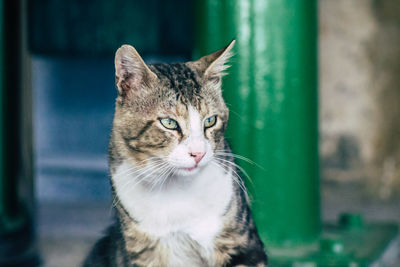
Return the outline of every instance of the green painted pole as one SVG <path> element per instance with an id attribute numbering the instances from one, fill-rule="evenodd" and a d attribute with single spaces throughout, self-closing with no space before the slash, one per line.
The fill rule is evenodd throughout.
<path id="1" fill-rule="evenodd" d="M 5 234 L 15 231 L 21 224 L 21 219 L 19 213 L 17 194 L 17 177 L 13 175 L 12 167 L 16 164 L 11 161 L 17 161 L 14 151 L 19 149 L 18 145 L 12 147 L 16 138 L 14 128 L 15 123 L 10 123 L 16 116 L 11 112 L 14 108 L 10 102 L 15 102 L 9 99 L 9 91 L 11 87 L 11 81 L 16 75 L 14 66 L 19 63 L 19 58 L 18 54 L 9 55 L 15 49 L 10 49 L 11 43 L 10 37 L 16 37 L 11 34 L 10 28 L 14 29 L 15 25 L 11 26 L 9 25 L 12 20 L 10 20 L 9 9 L 10 4 L 1 0 L 1 10 L 0 17 L 1 23 L 0 68 L 1 72 L 0 81 L 0 154 L 0 237 Z M 12 89 L 19 90 L 19 86 L 17 85 Z M 10 63 L 12 56 L 15 62 Z"/>
<path id="2" fill-rule="evenodd" d="M 302 0 L 223 0 L 199 0 L 196 4 L 197 19 L 196 26 L 195 56 L 203 55 L 226 45 L 231 39 L 236 39 L 236 55 L 231 62 L 232 66 L 223 84 L 224 96 L 230 108 L 230 123 L 227 134 L 235 153 L 248 157 L 262 167 L 241 164 L 248 172 L 252 181 L 247 183 L 252 196 L 252 209 L 260 233 L 269 250 L 302 247 L 314 244 L 320 236 L 321 228 L 319 194 L 317 84 L 317 10 L 316 1 Z"/>
<path id="3" fill-rule="evenodd" d="M 23 62 L 23 56 L 27 47 L 22 43 L 24 32 L 22 22 L 27 2 L 23 0 L 7 1 L 0 0 L 0 266 L 38 266 L 38 260 L 35 249 L 31 208 L 32 204 L 32 174 L 31 163 L 32 147 L 26 144 L 31 144 L 30 125 L 30 115 L 22 112 L 31 112 L 30 108 L 31 99 L 27 97 L 30 87 L 25 87 L 28 82 L 24 79 L 28 76 L 23 73 L 23 66 L 27 69 Z"/>

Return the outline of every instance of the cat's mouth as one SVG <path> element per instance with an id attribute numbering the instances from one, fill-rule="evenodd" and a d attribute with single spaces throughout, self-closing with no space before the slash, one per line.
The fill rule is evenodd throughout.
<path id="1" fill-rule="evenodd" d="M 184 168 L 179 168 L 180 172 L 181 170 L 180 174 L 186 175 L 190 175 L 195 173 L 197 172 L 199 168 L 198 164 L 197 164 L 193 166 L 188 168 L 182 167 Z"/>
<path id="2" fill-rule="evenodd" d="M 198 167 L 197 163 L 195 166 L 189 168 L 185 168 L 183 169 L 190 172 L 191 171 L 192 171 Z"/>
<path id="3" fill-rule="evenodd" d="M 191 167 L 177 167 L 176 170 L 178 175 L 180 174 L 184 175 L 183 176 L 196 174 L 205 164 L 205 162 L 200 162 L 200 164 L 197 164 L 197 163 Z"/>

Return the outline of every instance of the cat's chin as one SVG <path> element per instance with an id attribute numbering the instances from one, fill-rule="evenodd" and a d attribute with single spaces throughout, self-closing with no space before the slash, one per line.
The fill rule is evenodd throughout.
<path id="1" fill-rule="evenodd" d="M 193 166 L 195 167 L 187 168 L 180 168 L 174 171 L 177 176 L 190 176 L 194 175 L 198 173 L 201 167 L 197 166 Z"/>

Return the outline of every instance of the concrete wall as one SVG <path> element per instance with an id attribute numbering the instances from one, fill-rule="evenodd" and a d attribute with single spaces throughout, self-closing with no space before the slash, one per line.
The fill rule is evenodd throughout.
<path id="1" fill-rule="evenodd" d="M 368 194 L 383 198 L 393 197 L 400 186 L 400 26 L 400 1 L 392 0 L 381 1 L 367 0 L 319 0 L 320 19 L 320 128 L 321 132 L 320 147 L 322 159 L 322 175 L 326 180 L 347 181 L 360 181 L 365 184 Z"/>

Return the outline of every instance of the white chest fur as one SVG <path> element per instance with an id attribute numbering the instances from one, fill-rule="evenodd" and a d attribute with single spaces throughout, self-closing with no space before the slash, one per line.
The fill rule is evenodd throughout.
<path id="1" fill-rule="evenodd" d="M 126 186 L 134 177 L 127 175 L 122 175 L 132 166 L 127 163 L 123 163 L 117 169 L 113 179 L 119 199 L 129 214 L 139 222 L 140 229 L 155 238 L 158 238 L 173 250 L 171 246 L 175 246 L 177 242 L 173 240 L 177 233 L 185 234 L 202 246 L 205 251 L 211 252 L 213 247 L 213 240 L 222 227 L 222 217 L 232 197 L 233 192 L 231 174 L 226 174 L 221 168 L 209 163 L 193 177 L 181 177 L 186 180 L 185 183 L 177 183 L 165 190 L 160 190 L 150 191 L 143 186 L 137 185 L 131 188 Z"/>

